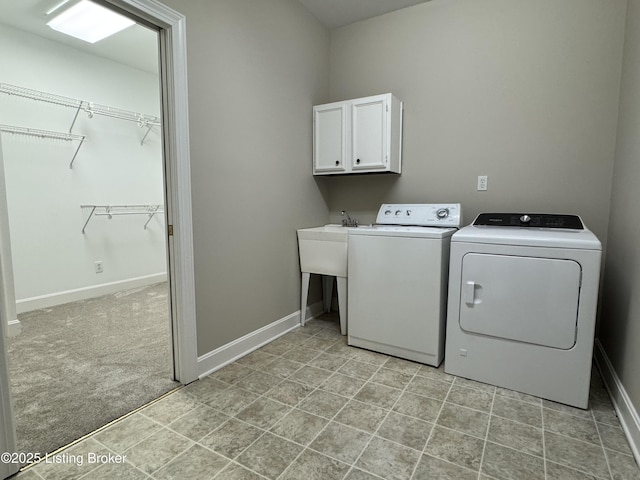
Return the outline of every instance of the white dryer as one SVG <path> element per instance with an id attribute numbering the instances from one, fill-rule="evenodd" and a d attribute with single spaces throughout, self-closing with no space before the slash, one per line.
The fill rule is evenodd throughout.
<path id="1" fill-rule="evenodd" d="M 462 228 L 452 236 L 451 248 L 445 367 L 445 372 L 586 409 L 588 403 L 601 257 L 601 242 L 584 225 L 579 217 L 573 215 L 525 214 L 480 214 L 472 225 Z"/>

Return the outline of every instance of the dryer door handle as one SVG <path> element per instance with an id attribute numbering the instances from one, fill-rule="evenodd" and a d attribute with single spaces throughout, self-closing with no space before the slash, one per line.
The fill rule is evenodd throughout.
<path id="1" fill-rule="evenodd" d="M 465 303 L 470 306 L 474 305 L 475 301 L 475 293 L 476 287 L 475 289 L 476 283 L 473 281 L 467 281 L 465 287 Z"/>

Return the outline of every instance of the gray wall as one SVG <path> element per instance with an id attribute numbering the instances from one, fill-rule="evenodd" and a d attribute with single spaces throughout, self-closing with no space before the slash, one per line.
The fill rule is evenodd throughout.
<path id="1" fill-rule="evenodd" d="M 202 355 L 298 310 L 299 270 L 295 229 L 339 220 L 339 210 L 347 209 L 369 223 L 381 202 L 462 202 L 467 223 L 480 211 L 517 210 L 579 213 L 602 240 L 606 241 L 614 155 L 626 0 L 541 0 L 534 2 L 503 0 L 437 0 L 328 32 L 295 0 L 234 0 L 194 1 L 164 0 L 187 17 L 195 251 L 198 353 Z M 391 91 L 405 102 L 403 174 L 313 178 L 311 174 L 311 105 Z M 476 176 L 489 175 L 489 191 L 476 192 Z"/>
<path id="2" fill-rule="evenodd" d="M 605 351 L 633 404 L 636 412 L 640 411 L 640 294 L 640 223 L 638 219 L 638 206 L 640 202 L 640 121 L 640 0 L 629 0 L 625 43 L 616 157 L 613 180 L 613 194 L 611 200 L 610 223 L 605 267 L 603 305 L 599 337 Z"/>
<path id="3" fill-rule="evenodd" d="M 328 93 L 329 34 L 297 0 L 221 0 L 195 1 L 165 0 L 168 5 L 187 16 L 188 69 L 196 292 L 198 354 L 202 355 L 298 310 L 300 276 L 295 229 L 327 223 L 328 211 L 320 189 L 311 175 L 312 129 L 311 106 L 326 100 Z"/>
<path id="4" fill-rule="evenodd" d="M 622 0 L 537 0 L 436 0 L 331 31 L 330 95 L 332 101 L 391 91 L 405 102 L 402 176 L 367 176 L 326 179 L 332 222 L 338 219 L 341 208 L 349 210 L 369 223 L 382 202 L 461 202 L 467 224 L 481 211 L 528 211 L 577 213 L 604 242 L 606 235 L 614 150 L 626 1 Z M 489 175 L 488 192 L 476 192 L 477 175 Z"/>

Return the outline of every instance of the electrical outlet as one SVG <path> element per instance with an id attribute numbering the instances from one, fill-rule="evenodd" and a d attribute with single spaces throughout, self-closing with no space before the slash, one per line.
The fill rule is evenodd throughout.
<path id="1" fill-rule="evenodd" d="M 96 274 L 103 273 L 103 262 L 101 261 L 95 261 L 94 264 L 95 272 Z"/>
<path id="2" fill-rule="evenodd" d="M 488 176 L 484 175 L 486 176 L 478 176 L 477 181 L 477 190 L 480 191 L 486 191 L 488 188 Z"/>

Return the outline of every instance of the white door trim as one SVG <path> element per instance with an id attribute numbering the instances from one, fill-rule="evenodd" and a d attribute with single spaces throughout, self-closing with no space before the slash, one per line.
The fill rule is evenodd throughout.
<path id="1" fill-rule="evenodd" d="M 10 392 L 10 383 L 8 367 L 7 346 L 6 340 L 8 332 L 8 323 L 15 318 L 15 302 L 13 276 L 11 269 L 10 247 L 6 244 L 9 240 L 9 235 L 7 230 L 8 222 L 8 213 L 6 197 L 6 189 L 2 151 L 2 143 L 0 137 L 0 223 L 2 227 L 2 238 L 0 238 L 0 298 L 0 453 L 15 452 L 16 448 L 16 439 Z M 19 467 L 18 463 L 13 464 L 0 460 L 0 478 L 4 479 L 17 472 Z"/>
<path id="2" fill-rule="evenodd" d="M 191 196 L 186 50 L 186 21 L 184 16 L 155 0 L 101 0 L 106 4 L 125 11 L 159 29 L 160 39 L 160 70 L 163 128 L 163 149 L 165 161 L 166 193 L 166 207 L 167 225 L 173 226 L 173 235 L 168 237 L 168 272 L 170 285 L 174 359 L 176 380 L 186 384 L 198 379 L 197 356 L 195 292 Z"/>
<path id="3" fill-rule="evenodd" d="M 171 284 L 171 302 L 175 372 L 176 380 L 186 384 L 198 379 L 197 357 L 193 247 L 189 143 L 185 17 L 154 0 L 101 0 L 106 4 L 127 12 L 159 28 L 160 40 L 163 129 L 166 187 L 166 207 L 167 225 L 173 225 L 173 235 L 168 237 L 169 267 L 169 280 Z M 16 447 L 14 418 L 11 405 L 9 376 L 7 364 L 6 339 L 10 314 L 7 307 L 13 302 L 7 296 L 8 281 L 0 276 L 0 452 L 15 452 Z M 20 465 L 0 462 L 0 480 L 16 473 Z M 4 172 L 0 148 L 0 194 L 5 195 Z M 6 255 L 0 255 L 0 270 L 4 262 L 10 261 Z M 6 200 L 0 204 L 6 206 Z"/>

